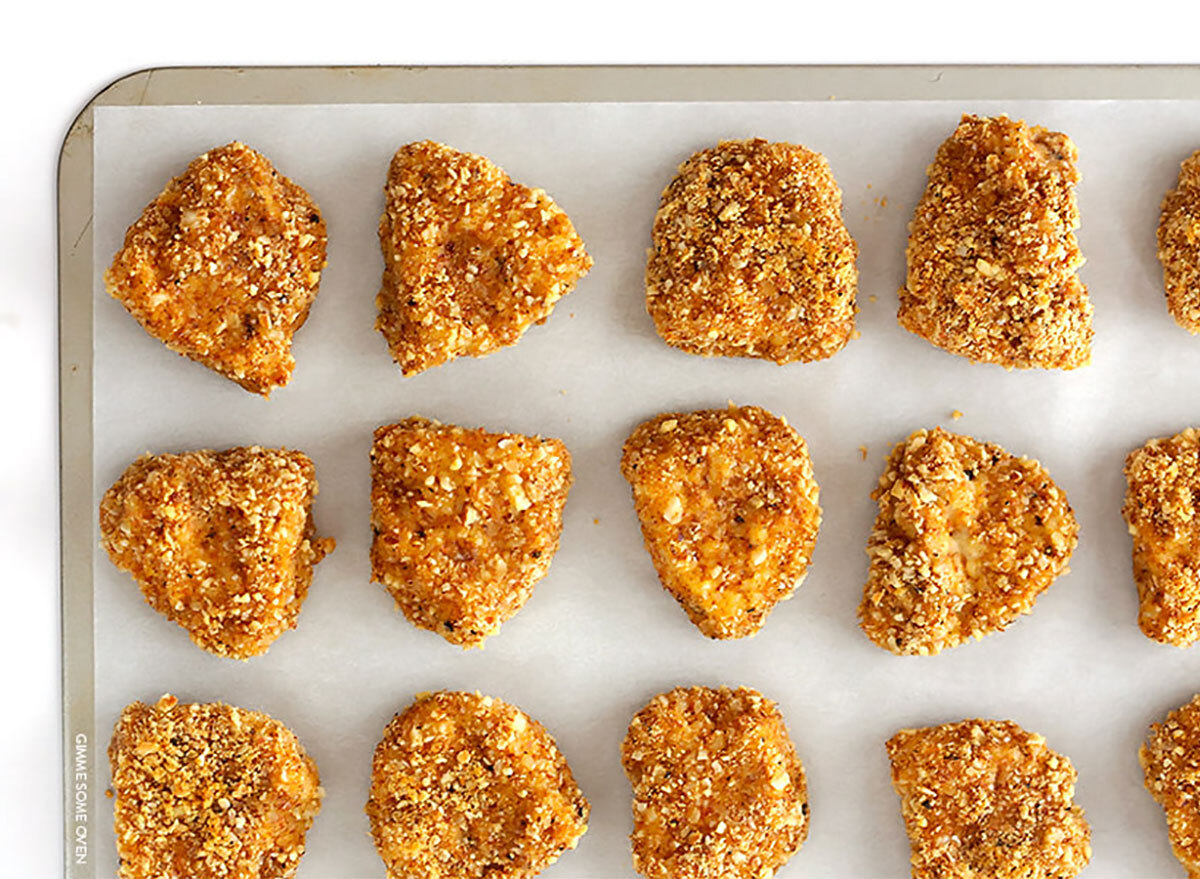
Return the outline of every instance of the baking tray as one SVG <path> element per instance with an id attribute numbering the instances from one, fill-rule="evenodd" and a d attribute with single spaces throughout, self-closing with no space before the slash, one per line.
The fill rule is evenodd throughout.
<path id="1" fill-rule="evenodd" d="M 109 308 L 96 286 L 109 254 L 96 252 L 93 231 L 95 121 L 109 107 L 268 107 L 651 104 L 764 109 L 778 102 L 849 103 L 858 109 L 863 139 L 885 135 L 871 120 L 883 102 L 947 102 L 903 193 L 847 184 L 838 154 L 827 151 L 846 194 L 846 217 L 867 258 L 883 242 L 892 252 L 860 291 L 862 337 L 829 363 L 837 364 L 885 330 L 909 358 L 856 392 L 876 409 L 878 430 L 838 437 L 836 417 L 804 403 L 836 371 L 700 360 L 663 349 L 655 355 L 672 371 L 661 384 L 629 369 L 625 416 L 595 443 L 573 442 L 578 483 L 569 503 L 564 553 L 585 541 L 618 550 L 635 606 L 592 606 L 598 644 L 579 643 L 575 651 L 595 666 L 633 662 L 636 673 L 614 677 L 608 692 L 526 694 L 520 685 L 557 657 L 516 648 L 555 637 L 555 613 L 580 608 L 538 597 L 565 594 L 569 564 L 559 559 L 527 608 L 481 653 L 450 659 L 453 649 L 393 618 L 396 662 L 418 664 L 437 654 L 462 672 L 438 680 L 410 671 L 384 683 L 363 711 L 376 738 L 388 716 L 428 686 L 482 688 L 524 706 L 554 732 L 594 806 L 590 832 L 546 876 L 628 876 L 628 790 L 615 757 L 625 722 L 653 693 L 680 682 L 746 683 L 779 700 L 809 773 L 814 813 L 810 841 L 779 875 L 880 876 L 906 873 L 907 848 L 881 745 L 894 728 L 976 716 L 1011 716 L 1075 759 L 1081 777 L 1077 799 L 1089 811 L 1095 855 L 1087 876 L 1177 876 L 1159 810 L 1141 790 L 1135 750 L 1147 724 L 1200 690 L 1200 655 L 1157 647 L 1139 635 L 1119 505 L 1121 456 L 1148 436 L 1177 431 L 1200 415 L 1200 402 L 1189 381 L 1200 361 L 1164 312 L 1153 259 L 1153 222 L 1159 197 L 1172 182 L 1184 141 L 1200 147 L 1196 107 L 1157 102 L 1200 100 L 1200 67 L 658 67 L 365 68 L 154 69 L 129 75 L 100 92 L 73 123 L 62 150 L 59 178 L 63 700 L 65 876 L 75 879 L 109 875 L 113 859 L 105 750 L 115 713 L 97 709 L 97 647 L 113 637 L 97 604 L 96 486 L 116 476 L 95 466 L 94 307 Z M 1082 249 L 1100 267 L 1083 269 L 1097 304 L 1097 356 L 1126 357 L 1131 347 L 1104 343 L 1117 329 L 1155 354 L 1112 399 L 1073 377 L 1003 373 L 943 355 L 894 326 L 894 291 L 902 278 L 902 228 L 923 185 L 923 166 L 962 110 L 1018 108 L 1033 122 L 1052 124 L 1028 102 L 1077 102 L 1114 121 L 1112 101 L 1138 108 L 1137 120 L 1113 128 L 1113 139 L 1137 138 L 1146 150 L 1109 155 L 1109 172 L 1128 158 L 1131 177 L 1145 181 L 1145 198 L 1133 205 L 1111 204 L 1089 181 L 1090 156 L 1082 142 Z M 1006 633 L 929 660 L 893 658 L 867 643 L 853 626 L 872 507 L 866 497 L 889 441 L 948 418 L 955 407 L 968 411 L 960 429 L 1043 459 L 1074 501 L 1084 530 L 1071 575 L 1046 593 L 1037 612 Z M 826 514 L 812 574 L 796 600 L 777 609 L 758 639 L 732 644 L 706 642 L 657 587 L 627 503 L 592 501 L 605 518 L 589 533 L 588 495 L 602 480 L 617 495 L 626 491 L 614 469 L 621 438 L 634 423 L 667 408 L 721 404 L 727 395 L 782 411 L 811 439 Z M 148 646 L 121 659 L 130 666 L 154 666 L 159 635 L 173 639 L 164 652 L 194 664 L 197 677 L 181 687 L 165 672 L 156 692 L 139 687 L 120 701 L 150 700 L 168 688 L 186 699 L 218 699 L 265 710 L 294 727 L 317 760 L 331 796 L 314 826 L 300 878 L 380 876 L 360 812 L 366 768 L 347 792 L 333 788 L 343 743 L 351 762 L 369 767 L 370 736 L 322 737 L 294 721 L 300 703 L 282 678 L 239 699 L 220 688 L 255 666 L 219 667 L 145 607 L 121 638 Z M 558 307 L 547 328 L 587 317 L 586 297 L 629 300 L 617 314 L 641 341 L 654 342 L 637 284 L 598 292 L 590 279 Z M 322 515 L 328 484 L 318 459 L 317 526 L 353 549 L 344 527 L 366 529 L 363 502 L 350 514 Z M 249 395 L 151 346 L 152 361 L 205 386 L 209 401 Z M 422 405 L 420 412 L 464 423 L 556 432 L 486 412 Z M 312 869 L 336 836 L 353 839 L 358 865 L 334 874 Z M 347 585 L 331 582 L 325 562 L 318 570 L 300 630 L 318 613 L 316 597 Z M 652 205 L 674 166 L 661 163 L 659 175 L 639 185 L 650 206 L 639 235 L 647 239 Z M 413 414 L 397 373 L 386 392 L 391 419 Z M 634 643 L 613 642 L 624 661 L 605 656 L 604 627 L 630 629 Z M 860 699 L 859 678 L 896 690 L 895 700 Z M 379 588 L 359 581 L 347 600 L 387 604 Z M 1069 643 L 1083 626 L 1092 640 L 1077 660 L 1052 645 Z M 1038 445 L 1009 424 L 1047 418 Z M 501 361 L 494 356 L 458 373 L 473 382 Z M 540 177 L 493 156 L 521 182 L 546 186 Z M 1105 235 L 1133 242 L 1115 255 L 1093 245 Z M 833 628 L 851 649 L 827 650 L 820 627 Z M 822 574 L 844 556 L 854 558 L 839 583 Z M 894 388 L 908 380 L 925 386 L 915 403 Z M 148 175 L 139 210 L 167 177 Z M 628 255 L 625 279 L 636 278 L 641 248 Z M 788 398 L 779 375 L 795 376 L 802 390 Z M 671 154 L 678 161 L 700 144 L 684 138 Z M 565 395 L 561 405 L 582 413 L 588 398 Z M 589 222 L 564 203 L 590 245 Z M 313 322 L 332 296 L 324 279 Z M 1072 449 L 1095 429 L 1085 460 Z M 731 124 L 722 136 L 765 134 Z M 799 695 L 779 691 L 784 680 L 808 687 Z M 505 640 L 505 631 L 529 618 L 525 633 Z M 1076 498 L 1095 489 L 1102 502 L 1084 506 Z M 381 201 L 360 207 L 372 226 Z M 792 137 L 820 149 L 820 133 Z M 536 354 L 532 334 L 513 351 Z M 456 365 L 437 370 L 450 389 Z M 372 413 L 354 430 L 390 419 Z M 388 365 L 381 340 L 369 355 Z M 601 583 L 574 584 L 576 597 Z M 339 658 L 354 660 L 354 646 L 345 644 Z M 306 178 L 265 150 L 304 185 Z M 154 410 L 142 413 L 150 437 Z M 856 463 L 866 441 L 871 461 Z M 298 377 L 307 360 L 298 347 Z"/>

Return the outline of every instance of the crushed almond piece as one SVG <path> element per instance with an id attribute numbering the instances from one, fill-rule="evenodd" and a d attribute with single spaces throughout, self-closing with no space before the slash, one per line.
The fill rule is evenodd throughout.
<path id="1" fill-rule="evenodd" d="M 912 848 L 911 869 L 913 879 L 1068 879 L 1078 874 L 1091 859 L 1090 829 L 1079 806 L 1072 803 L 1077 774 L 1069 759 L 1049 749 L 1041 736 L 1029 733 L 1010 721 L 966 720 L 934 727 L 901 730 L 886 743 L 893 786 L 901 801 L 901 809 Z"/>
<path id="2" fill-rule="evenodd" d="M 686 160 L 663 193 L 653 228 L 653 243 L 646 270 L 647 307 L 660 335 L 668 344 L 691 354 L 763 358 L 780 363 L 826 359 L 845 347 L 854 329 L 857 246 L 843 224 L 841 194 L 826 158 L 801 146 L 756 139 L 723 142 Z"/>
<path id="3" fill-rule="evenodd" d="M 388 725 L 374 755 L 370 795 L 366 808 L 377 850 L 385 863 L 388 879 L 526 879 L 537 875 L 575 845 L 586 831 L 590 806 L 576 784 L 567 762 L 542 724 L 502 700 L 463 692 L 425 693 Z"/>
<path id="4" fill-rule="evenodd" d="M 1074 187 L 1078 180 L 1076 148 L 1068 136 L 1001 116 L 986 118 L 967 114 L 927 170 L 929 181 L 909 228 L 907 281 L 900 293 L 899 324 L 937 346 L 977 362 L 995 363 L 1005 367 L 1073 369 L 1091 362 L 1092 306 L 1076 272 L 1084 262 L 1074 233 L 1080 222 Z"/>
<path id="5" fill-rule="evenodd" d="M 1200 150 L 1181 163 L 1177 187 L 1168 192 L 1163 201 L 1157 235 L 1157 254 L 1163 268 L 1164 286 L 1169 311 L 1179 325 L 1193 334 L 1200 333 Z"/>
<path id="6" fill-rule="evenodd" d="M 1133 539 L 1133 572 L 1139 595 L 1139 626 L 1147 638 L 1185 648 L 1200 638 L 1200 432 L 1190 427 L 1176 436 L 1153 439 L 1127 456 L 1124 471 L 1128 486 L 1122 511 Z"/>
<path id="7" fill-rule="evenodd" d="M 633 718 L 622 747 L 622 762 L 633 789 L 633 831 L 631 835 L 634 869 L 650 879 L 759 879 L 771 876 L 799 850 L 808 833 L 809 811 L 805 773 L 777 706 L 752 688 L 678 688 L 655 697 Z"/>
<path id="8" fill-rule="evenodd" d="M 276 170 L 262 154 L 235 141 L 201 155 L 179 176 L 173 179 L 127 231 L 123 245 L 105 275 L 106 288 L 150 334 L 176 352 L 197 361 L 252 392 L 268 396 L 273 388 L 288 384 L 295 364 L 291 351 L 293 333 L 305 322 L 318 290 L 320 274 L 326 263 L 326 229 L 318 208 L 306 191 Z"/>
<path id="9" fill-rule="evenodd" d="M 878 645 L 894 653 L 929 655 L 1003 629 L 1032 609 L 1037 598 L 1066 567 L 1077 542 L 1078 525 L 1065 495 L 1036 461 L 1011 455 L 997 445 L 939 429 L 919 430 L 893 448 L 873 496 L 880 508 L 867 548 L 871 564 L 859 614 L 861 629 Z"/>
<path id="10" fill-rule="evenodd" d="M 1200 775 L 1200 694 L 1189 703 L 1170 712 L 1162 723 L 1155 723 L 1150 726 L 1148 741 L 1139 749 L 1139 760 L 1143 769 L 1145 787 L 1164 811 L 1170 840 L 1175 855 L 1187 871 L 1189 879 L 1200 876 L 1200 793 L 1195 782 Z"/>
<path id="11" fill-rule="evenodd" d="M 168 694 L 151 707 L 138 701 L 123 709 L 108 750 L 111 767 L 120 879 L 160 879 L 185 876 L 191 879 L 287 879 L 295 874 L 305 848 L 305 836 L 319 810 L 323 794 L 315 764 L 290 729 L 265 714 L 218 703 L 184 705 Z"/>
<path id="12" fill-rule="evenodd" d="M 478 647 L 526 603 L 536 583 L 545 576 L 559 544 L 564 506 L 572 480 L 570 455 L 561 440 L 472 430 L 417 417 L 376 429 L 372 452 L 372 580 L 383 584 L 407 618 L 418 627 L 434 631 L 452 643 L 467 647 Z"/>
<path id="13" fill-rule="evenodd" d="M 385 267 L 377 303 L 379 314 L 376 323 L 404 375 L 412 375 L 461 356 L 481 357 L 517 342 L 531 325 L 545 323 L 558 300 L 569 293 L 594 264 L 568 217 L 544 191 L 519 185 L 488 159 L 425 140 L 401 147 L 392 159 L 385 188 L 387 206 L 378 226 Z"/>
<path id="14" fill-rule="evenodd" d="M 99 509 L 102 543 L 114 565 L 131 573 L 150 606 L 185 629 L 195 644 L 214 654 L 242 660 L 265 652 L 284 631 L 294 627 L 317 564 L 336 546 L 333 538 L 316 538 L 311 506 L 318 490 L 313 462 L 302 452 L 254 446 L 220 451 L 203 450 L 181 454 L 144 455 L 131 465 L 105 494 Z"/>
<path id="15" fill-rule="evenodd" d="M 758 632 L 776 603 L 791 596 L 807 574 L 820 523 L 819 492 L 804 439 L 782 419 L 761 408 L 748 406 L 659 415 L 636 428 L 625 443 L 620 469 L 631 486 L 644 541 L 664 588 L 677 599 L 695 625 L 709 638 L 742 638 Z"/>

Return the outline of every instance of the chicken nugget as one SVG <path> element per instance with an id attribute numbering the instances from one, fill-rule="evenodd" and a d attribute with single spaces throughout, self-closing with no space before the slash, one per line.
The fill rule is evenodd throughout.
<path id="1" fill-rule="evenodd" d="M 762 358 L 781 364 L 829 358 L 843 348 L 854 333 L 857 246 L 843 223 L 841 193 L 825 156 L 798 145 L 756 139 L 724 142 L 690 156 L 664 191 L 653 225 L 653 240 L 645 275 L 647 308 L 662 339 L 672 346 L 692 354 Z"/>
<path id="2" fill-rule="evenodd" d="M 545 322 L 559 299 L 568 294 L 594 264 L 566 213 L 541 189 L 532 189 L 512 181 L 504 171 L 482 156 L 458 151 L 438 143 L 423 141 L 400 147 L 391 162 L 385 187 L 386 209 L 378 225 L 384 264 L 376 324 L 404 375 L 412 375 L 461 356 L 481 357 L 517 342 L 530 326 Z"/>
<path id="3" fill-rule="evenodd" d="M 320 786 L 317 767 L 292 731 L 268 715 L 219 703 L 184 705 L 168 694 L 152 706 L 137 701 L 123 709 L 109 746 L 120 879 L 285 879 L 294 875 L 305 850 L 305 836 L 319 810 L 324 791 Z"/>
<path id="4" fill-rule="evenodd" d="M 758 632 L 776 603 L 791 596 L 807 574 L 821 519 L 818 488 L 804 439 L 783 419 L 757 406 L 662 414 L 638 426 L 625 442 L 621 470 L 631 488 L 646 547 L 665 589 L 674 596 L 703 635 L 719 639 L 746 637 Z"/>
<path id="5" fill-rule="evenodd" d="M 525 604 L 537 582 L 547 574 L 561 535 L 563 510 L 572 480 L 570 454 L 558 439 L 470 430 L 416 417 L 376 429 L 372 452 L 372 579 L 385 587 L 403 613 L 417 627 L 428 629 L 465 648 L 478 647 Z"/>
<path id="6" fill-rule="evenodd" d="M 622 762 L 633 789 L 634 830 L 631 835 L 634 869 L 650 879 L 768 879 L 799 850 L 808 833 L 809 807 L 804 769 L 776 705 L 753 689 L 690 687 L 658 695 L 633 718 L 622 747 Z"/>
<path id="7" fill-rule="evenodd" d="M 254 446 L 220 451 L 203 450 L 181 454 L 145 455 L 134 462 L 104 495 L 99 509 L 102 543 L 114 565 L 131 573 L 151 607 L 185 629 L 195 644 L 214 654 L 243 660 L 265 652 L 284 631 L 293 628 L 310 584 L 314 566 L 336 547 L 333 538 L 316 538 L 311 506 L 318 490 L 313 462 L 302 452 Z"/>
<path id="8" fill-rule="evenodd" d="M 901 809 L 912 848 L 911 869 L 913 879 L 1068 879 L 1078 874 L 1091 859 L 1090 831 L 1081 807 L 1072 803 L 1077 774 L 1069 759 L 1047 748 L 1043 736 L 1027 732 L 1013 722 L 976 719 L 927 728 L 901 730 L 886 743 L 891 769 L 892 784 L 901 801 Z"/>
<path id="9" fill-rule="evenodd" d="M 1169 311 L 1179 325 L 1193 334 L 1200 333 L 1200 150 L 1182 163 L 1176 188 L 1168 192 L 1162 204 L 1157 236 L 1157 254 L 1163 268 L 1164 286 Z"/>
<path id="10" fill-rule="evenodd" d="M 866 549 L 871 562 L 859 614 L 860 627 L 874 643 L 894 653 L 929 655 L 1003 629 L 1033 608 L 1035 601 L 1057 576 L 1068 572 L 1068 561 L 1077 543 L 1078 525 L 1065 495 L 1036 461 L 1011 455 L 997 445 L 938 429 L 917 431 L 892 450 L 873 496 L 880 509 Z"/>
<path id="11" fill-rule="evenodd" d="M 1128 486 L 1122 511 L 1133 539 L 1133 573 L 1139 596 L 1139 626 L 1147 638 L 1185 648 L 1200 638 L 1200 433 L 1190 427 L 1176 436 L 1153 439 L 1127 456 L 1124 471 Z"/>
<path id="12" fill-rule="evenodd" d="M 900 291 L 899 322 L 906 329 L 945 350 L 976 362 L 993 363 L 1006 367 L 1074 369 L 1091 362 L 1092 306 L 1077 272 L 1084 262 L 1074 233 L 1080 222 L 1074 187 L 1078 180 L 1076 147 L 1067 135 L 1000 116 L 987 118 L 967 114 L 926 171 L 930 180 L 909 227 L 906 286 Z"/>
<path id="13" fill-rule="evenodd" d="M 1165 813 L 1169 838 L 1174 854 L 1187 871 L 1189 879 L 1200 877 L 1200 788 L 1196 785 L 1200 774 L 1200 695 L 1196 695 L 1190 703 L 1170 712 L 1164 722 L 1151 724 L 1147 742 L 1139 749 L 1139 761 L 1144 771 L 1144 785 Z"/>
<path id="14" fill-rule="evenodd" d="M 326 228 L 316 205 L 304 189 L 279 173 L 263 155 L 235 141 L 197 157 L 145 210 L 129 230 L 105 277 L 106 288 L 150 334 L 176 352 L 197 361 L 252 392 L 268 396 L 273 388 L 288 384 L 295 364 L 291 351 L 293 334 L 307 319 L 326 260 Z"/>
<path id="15" fill-rule="evenodd" d="M 370 794 L 366 807 L 375 843 L 390 879 L 521 879 L 537 875 L 575 845 L 586 831 L 590 806 L 575 782 L 567 762 L 544 727 L 517 708 L 498 699 L 464 692 L 423 693 L 388 725 L 374 755 Z"/>

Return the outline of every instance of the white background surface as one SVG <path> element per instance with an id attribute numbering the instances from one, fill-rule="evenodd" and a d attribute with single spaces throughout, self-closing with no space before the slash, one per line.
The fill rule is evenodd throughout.
<path id="1" fill-rule="evenodd" d="M 590 63 L 1197 62 L 1195 4 L 1143 3 L 1133 12 L 1098 14 L 1096 4 L 1008 4 L 1001 15 L 987 5 L 863 3 L 779 12 L 770 5 L 746 3 L 713 11 L 694 3 L 613 2 L 571 10 L 562 3 L 516 4 L 473 3 L 415 8 L 351 3 L 175 4 L 128 3 L 23 5 L 5 17 L 6 49 L 1 59 L 7 114 L 0 156 L 0 362 L 6 413 L 0 437 L 0 563 L 9 603 L 0 619 L 0 667 L 3 671 L 5 723 L 0 726 L 0 873 L 16 877 L 52 877 L 61 864 L 55 482 L 54 173 L 59 145 L 70 121 L 91 95 L 119 75 L 145 66 L 187 64 L 424 63 Z M 1069 681 L 1060 697 L 1069 709 L 1081 681 Z M 1133 796 L 1129 806 L 1145 816 L 1145 803 Z M 1080 577 L 1059 584 L 1080 590 Z M 1116 624 L 1120 608 L 1107 611 Z M 1162 839 L 1148 841 L 1161 853 Z"/>

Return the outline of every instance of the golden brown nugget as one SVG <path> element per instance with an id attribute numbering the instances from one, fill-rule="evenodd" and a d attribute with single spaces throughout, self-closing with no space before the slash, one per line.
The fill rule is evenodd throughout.
<path id="1" fill-rule="evenodd" d="M 656 697 L 632 719 L 622 750 L 622 762 L 633 789 L 634 830 L 631 835 L 634 869 L 651 879 L 768 879 L 799 850 L 808 833 L 809 811 L 805 774 L 778 708 L 754 689 L 678 688 Z"/>
<path id="2" fill-rule="evenodd" d="M 819 492 L 804 439 L 781 418 L 757 406 L 662 414 L 637 427 L 626 441 L 621 464 L 622 474 L 630 482 L 644 541 L 664 588 L 675 597 L 702 634 L 719 639 L 745 637 L 758 632 L 776 603 L 791 596 L 807 574 L 820 523 Z"/>
<path id="3" fill-rule="evenodd" d="M 1074 187 L 1078 180 L 1076 147 L 1067 135 L 1002 117 L 985 118 L 967 114 L 927 170 L 929 181 L 909 228 L 907 285 L 900 291 L 899 322 L 905 329 L 952 353 L 1005 367 L 1073 369 L 1090 363 L 1092 338 L 1092 305 L 1076 272 L 1085 262 L 1074 234 L 1080 222 Z"/>
<path id="4" fill-rule="evenodd" d="M 498 699 L 462 692 L 424 694 L 388 725 L 374 755 L 370 795 L 366 807 L 375 843 L 391 879 L 523 879 L 537 875 L 575 845 L 586 831 L 590 807 L 575 782 L 567 762 L 544 727 L 517 708 Z"/>
<path id="5" fill-rule="evenodd" d="M 465 648 L 478 647 L 529 600 L 536 583 L 545 576 L 559 544 L 564 506 L 572 480 L 570 454 L 558 439 L 470 430 L 418 417 L 376 429 L 372 453 L 372 580 L 383 584 L 406 617 L 417 627 L 428 629 Z"/>
<path id="6" fill-rule="evenodd" d="M 1176 436 L 1153 439 L 1127 456 L 1124 469 L 1127 489 L 1122 512 L 1133 538 L 1133 573 L 1139 596 L 1139 626 L 1147 638 L 1185 648 L 1200 638 L 1200 433 L 1190 427 Z"/>
<path id="7" fill-rule="evenodd" d="M 1196 784 L 1200 776 L 1200 694 L 1189 703 L 1170 712 L 1164 722 L 1151 724 L 1147 741 L 1139 750 L 1139 760 L 1144 771 L 1144 786 L 1165 812 L 1169 838 L 1175 855 L 1187 871 L 1188 879 L 1200 879 L 1200 785 Z"/>
<path id="8" fill-rule="evenodd" d="M 216 655 L 245 659 L 265 652 L 284 631 L 293 628 L 310 584 L 314 566 L 336 547 L 333 538 L 316 538 L 311 506 L 318 489 L 312 460 L 299 451 L 253 447 L 141 456 L 105 494 L 99 509 L 102 543 L 114 565 L 133 574 L 146 600 L 155 610 L 182 626 L 197 645 Z"/>
<path id="9" fill-rule="evenodd" d="M 385 266 L 377 303 L 379 314 L 376 323 L 404 375 L 411 375 L 461 356 L 481 357 L 517 342 L 531 325 L 545 323 L 558 300 L 569 293 L 594 264 L 568 217 L 544 191 L 519 185 L 488 159 L 426 140 L 401 147 L 392 159 L 385 188 L 386 208 L 378 228 Z"/>
<path id="10" fill-rule="evenodd" d="M 106 288 L 149 333 L 173 350 L 202 364 L 251 391 L 268 397 L 272 388 L 288 384 L 295 364 L 291 351 L 293 334 L 307 319 L 326 260 L 326 228 L 316 205 L 306 191 L 276 170 L 263 155 L 235 141 L 199 156 L 150 203 L 129 230 L 105 277 Z"/>
<path id="11" fill-rule="evenodd" d="M 168 694 L 151 706 L 136 701 L 123 710 L 109 746 L 120 879 L 285 879 L 294 875 L 305 849 L 305 836 L 319 810 L 324 791 L 320 786 L 317 767 L 291 730 L 265 714 L 218 703 L 182 704 Z"/>
<path id="12" fill-rule="evenodd" d="M 841 219 L 841 192 L 825 157 L 802 146 L 756 139 L 722 142 L 685 160 L 663 194 L 653 227 L 653 243 L 646 270 L 647 307 L 660 335 L 668 344 L 691 354 L 754 357 L 784 363 L 825 359 L 841 350 L 854 333 L 857 247 Z"/>
<path id="13" fill-rule="evenodd" d="M 1158 257 L 1163 267 L 1164 285 L 1169 311 L 1178 324 L 1193 334 L 1200 333 L 1200 150 L 1182 162 L 1177 187 L 1168 192 L 1162 204 L 1160 220 L 1157 232 Z"/>
<path id="14" fill-rule="evenodd" d="M 1065 495 L 1036 461 L 1011 455 L 997 445 L 938 429 L 919 430 L 893 448 L 873 496 L 880 509 L 867 546 L 870 567 L 859 614 L 860 626 L 872 641 L 893 653 L 929 655 L 1003 629 L 1033 608 L 1035 601 L 1057 576 L 1068 572 L 1068 561 L 1077 543 L 1078 525 Z"/>
<path id="15" fill-rule="evenodd" d="M 1042 736 L 1027 732 L 1011 721 L 968 720 L 934 727 L 901 730 L 886 743 L 894 788 L 901 800 L 901 808 L 912 849 L 912 879 L 1068 879 L 1078 874 L 1091 859 L 1090 829 L 1079 806 L 1072 803 L 1077 774 L 1069 759 L 1049 749 Z"/>

